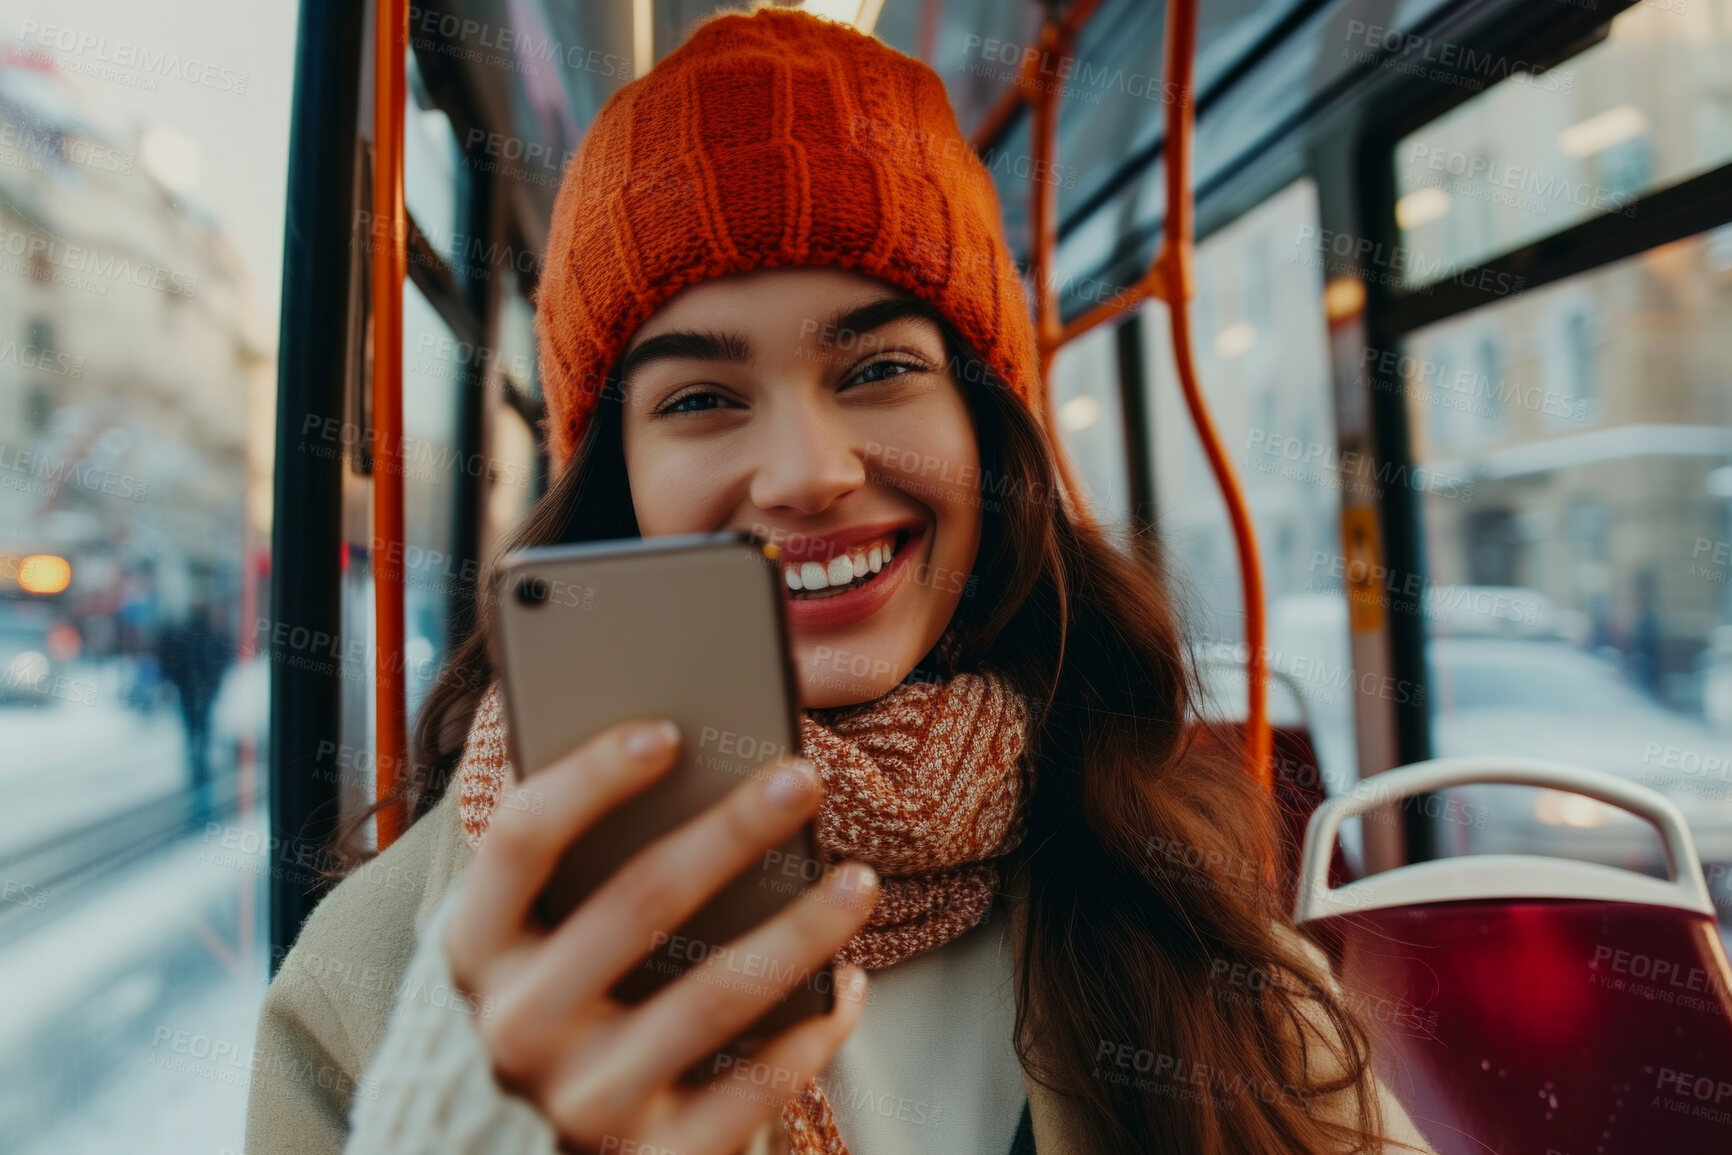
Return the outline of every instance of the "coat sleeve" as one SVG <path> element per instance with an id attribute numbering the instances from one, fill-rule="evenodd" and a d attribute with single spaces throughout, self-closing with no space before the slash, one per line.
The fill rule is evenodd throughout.
<path id="1" fill-rule="evenodd" d="M 343 880 L 314 908 L 267 989 L 258 1019 L 251 1066 L 245 1148 L 249 1155 L 339 1155 L 345 1143 L 352 1099 L 378 1091 L 362 1084 L 362 1075 L 385 1029 L 422 926 L 450 890 L 467 861 L 454 798 L 446 798 L 386 850 Z"/>
<path id="2" fill-rule="evenodd" d="M 423 930 L 385 1034 L 352 1099 L 348 1137 L 341 1155 L 561 1155 L 557 1131 L 533 1104 L 499 1087 L 476 1023 L 493 1009 L 480 999 L 456 992 L 441 938 L 458 896 L 453 892 Z M 739 1155 L 788 1155 L 787 1139 L 778 1122 L 769 1121 L 760 1128 Z"/>
<path id="3" fill-rule="evenodd" d="M 557 1155 L 556 1133 L 531 1104 L 500 1089 L 474 1020 L 477 1000 L 456 990 L 442 946 L 443 930 L 455 906 L 470 855 L 461 838 L 455 788 L 389 848 L 344 879 L 313 911 L 266 992 L 255 1038 L 245 1149 L 248 1155 L 467 1155 Z"/>
<path id="4" fill-rule="evenodd" d="M 499 1087 L 476 1022 L 492 1009 L 454 988 L 442 940 L 470 854 L 462 841 L 454 789 L 386 851 L 338 885 L 314 910 L 267 991 L 257 1028 L 245 1143 L 246 1155 L 496 1155 L 557 1155 L 557 1133 L 533 1105 Z M 780 1126 L 770 1120 L 746 1148 L 745 1155 L 785 1153 Z"/>
<path id="5" fill-rule="evenodd" d="M 246 1149 L 248 1155 L 337 1155 L 343 1149 L 346 1107 L 354 1089 L 354 1065 L 349 1042 L 337 1029 L 338 1017 L 318 985 L 294 972 L 269 986 L 258 1023 L 253 1052 L 252 1092 L 249 1096 Z"/>
<path id="6" fill-rule="evenodd" d="M 364 1015 L 335 987 L 336 1001 L 315 975 L 327 979 L 320 955 L 288 961 L 269 989 L 257 1028 L 255 1077 L 269 1082 L 249 1103 L 247 1153 L 255 1155 L 557 1155 L 556 1134 L 533 1106 L 499 1088 L 473 1019 L 487 1009 L 455 989 L 440 939 L 459 892 L 454 887 L 419 934 L 415 953 L 395 985 L 395 999 L 380 1040 L 369 1056 L 351 1039 L 348 1028 Z"/>
<path id="7" fill-rule="evenodd" d="M 352 1100 L 350 1133 L 342 1155 L 557 1155 L 557 1136 L 545 1117 L 528 1102 L 503 1090 L 493 1075 L 491 1061 L 477 1029 L 477 1019 L 493 1010 L 475 997 L 456 992 L 441 938 L 458 896 L 454 891 L 422 931 L 419 945 L 405 975 L 390 1022 Z"/>

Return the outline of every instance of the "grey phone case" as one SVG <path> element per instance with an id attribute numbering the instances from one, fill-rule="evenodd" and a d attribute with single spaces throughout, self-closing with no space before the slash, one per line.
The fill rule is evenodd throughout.
<path id="1" fill-rule="evenodd" d="M 536 906 L 543 921 L 553 926 L 643 846 L 708 807 L 780 754 L 799 755 L 797 692 L 777 566 L 748 535 L 725 532 L 538 547 L 517 551 L 502 561 L 493 584 L 498 610 L 494 639 L 496 664 L 502 678 L 511 757 L 520 774 L 531 777 L 609 725 L 634 717 L 669 716 L 681 727 L 679 764 L 647 791 L 617 808 L 574 844 Z M 639 1001 L 777 912 L 823 871 L 809 826 L 740 874 L 687 922 L 658 943 L 645 942 L 646 962 L 619 982 L 613 994 L 627 1003 Z M 752 1033 L 768 1034 L 832 1006 L 831 968 L 825 966 L 804 977 Z M 716 958 L 729 984 L 766 984 L 786 967 L 763 959 L 723 954 Z"/>

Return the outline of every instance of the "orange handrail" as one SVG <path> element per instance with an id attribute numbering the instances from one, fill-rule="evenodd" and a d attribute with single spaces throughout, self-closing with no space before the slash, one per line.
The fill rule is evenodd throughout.
<path id="1" fill-rule="evenodd" d="M 1035 319 L 1042 380 L 1047 380 L 1057 350 L 1104 322 L 1119 317 L 1152 298 L 1167 302 L 1176 370 L 1189 413 L 1227 507 L 1237 549 L 1245 605 L 1248 691 L 1247 747 L 1253 776 L 1272 790 L 1271 737 L 1267 714 L 1266 623 L 1261 565 L 1254 530 L 1244 493 L 1218 434 L 1199 383 L 1190 334 L 1188 302 L 1195 292 L 1191 174 L 1195 120 L 1194 80 L 1197 28 L 1197 0 L 1168 0 L 1165 40 L 1165 90 L 1178 96 L 1167 105 L 1165 147 L 1167 216 L 1160 249 L 1145 275 L 1112 302 L 1100 304 L 1067 325 L 1061 322 L 1051 277 L 1057 242 L 1056 198 L 1046 181 L 1031 181 L 1031 266 L 1036 292 Z M 977 149 L 998 137 L 1021 104 L 1030 105 L 1034 171 L 1052 171 L 1056 149 L 1058 88 L 1037 82 L 1035 73 L 1054 54 L 1067 54 L 1098 0 L 1077 0 L 1062 19 L 1049 18 L 1042 27 L 1038 53 L 1030 56 L 1011 91 L 992 109 L 974 139 Z M 1062 479 L 1080 515 L 1087 517 L 1070 460 L 1055 436 L 1054 447 Z M 1048 426 L 1055 429 L 1051 392 L 1047 393 Z"/>
<path id="2" fill-rule="evenodd" d="M 1259 782 L 1272 791 L 1271 736 L 1267 713 L 1265 596 L 1257 541 L 1246 498 L 1202 395 L 1191 342 L 1188 303 L 1195 292 L 1192 163 L 1194 135 L 1194 73 L 1197 27 L 1197 0 L 1169 0 L 1165 70 L 1174 100 L 1168 104 L 1165 153 L 1167 213 L 1161 245 L 1150 271 L 1160 270 L 1168 310 L 1175 365 L 1189 413 L 1223 495 L 1237 546 L 1246 622 L 1248 701 L 1247 739 L 1252 772 Z"/>
<path id="3" fill-rule="evenodd" d="M 403 137 L 406 94 L 405 48 L 409 33 L 407 0 L 376 0 L 372 199 L 371 260 L 372 378 L 371 383 L 373 548 L 371 552 L 375 611 L 375 792 L 382 798 L 395 787 L 408 750 L 403 653 L 405 648 L 403 551 L 404 527 L 402 448 L 402 374 L 403 288 L 407 267 L 407 227 L 403 183 Z M 376 841 L 382 851 L 407 828 L 406 809 L 399 798 L 377 812 Z M 376 225 L 389 221 L 389 234 L 382 240 Z"/>

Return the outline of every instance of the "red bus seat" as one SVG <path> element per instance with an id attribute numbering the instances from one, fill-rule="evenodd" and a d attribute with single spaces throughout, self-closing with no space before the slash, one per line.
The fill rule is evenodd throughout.
<path id="1" fill-rule="evenodd" d="M 1283 841 L 1289 857 L 1282 865 L 1283 898 L 1290 903 L 1295 897 L 1305 833 L 1312 816 L 1327 798 L 1320 761 L 1307 726 L 1301 725 L 1276 725 L 1271 730 L 1274 793 L 1281 817 Z M 1336 886 L 1352 877 L 1345 854 L 1338 845 L 1332 855 L 1329 881 Z"/>
<path id="2" fill-rule="evenodd" d="M 1297 723 L 1271 726 L 1271 760 L 1273 764 L 1273 790 L 1280 820 L 1280 831 L 1286 858 L 1280 865 L 1284 901 L 1290 903 L 1294 900 L 1301 853 L 1308 822 L 1327 796 L 1319 760 L 1307 724 Z M 1198 725 L 1199 739 L 1204 742 L 1239 741 L 1243 722 L 1210 720 Z M 1350 878 L 1351 874 L 1345 854 L 1337 847 L 1334 854 L 1330 882 L 1337 884 Z"/>
<path id="3" fill-rule="evenodd" d="M 1337 975 L 1349 1000 L 1374 1034 L 1379 1073 L 1441 1155 L 1685 1155 L 1732 1152 L 1732 976 L 1693 842 L 1678 809 L 1660 794 L 1604 772 L 1544 761 L 1474 757 L 1434 760 L 1381 774 L 1319 808 L 1308 829 L 1295 910 L 1295 923 L 1338 956 Z M 1524 855 L 1489 855 L 1421 862 L 1337 887 L 1328 874 L 1342 820 L 1404 797 L 1472 782 L 1538 785 L 1585 795 L 1633 812 L 1659 828 L 1671 874 L 1667 881 L 1595 864 Z"/>

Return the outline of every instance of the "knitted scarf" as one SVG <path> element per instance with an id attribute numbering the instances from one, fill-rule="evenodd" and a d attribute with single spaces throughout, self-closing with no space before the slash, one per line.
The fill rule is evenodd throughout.
<path id="1" fill-rule="evenodd" d="M 1024 827 L 1023 805 L 1031 787 L 1022 760 L 1029 719 L 1022 699 L 1000 676 L 964 673 L 942 682 L 903 683 L 870 703 L 800 714 L 801 753 L 813 763 L 826 788 L 815 823 L 818 846 L 829 862 L 855 857 L 872 865 L 881 877 L 877 903 L 867 922 L 833 957 L 836 965 L 853 962 L 868 970 L 886 968 L 953 939 L 982 921 L 998 889 L 1000 859 L 1021 843 Z M 489 688 L 477 710 L 456 775 L 463 835 L 471 850 L 478 849 L 510 771 L 498 683 Z M 849 1155 L 827 1100 L 815 1079 L 781 1110 L 791 1155 Z"/>

